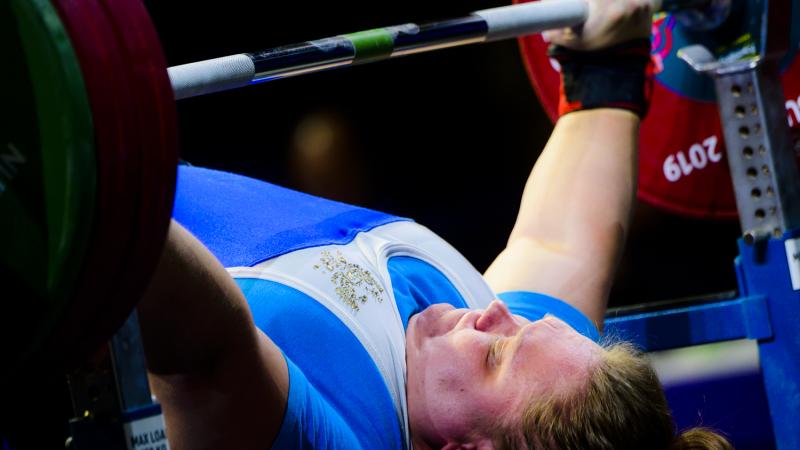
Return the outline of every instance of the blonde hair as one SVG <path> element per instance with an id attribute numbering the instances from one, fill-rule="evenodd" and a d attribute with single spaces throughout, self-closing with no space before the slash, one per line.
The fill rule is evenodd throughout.
<path id="1" fill-rule="evenodd" d="M 600 345 L 605 348 L 602 359 L 593 369 L 586 385 L 578 391 L 553 395 L 549 398 L 532 402 L 522 415 L 521 432 L 519 421 L 513 429 L 506 429 L 498 441 L 500 449 L 619 450 L 659 449 L 668 450 L 734 450 L 731 445 L 723 436 L 704 428 L 696 428 L 677 434 L 660 382 L 645 357 L 629 343 L 608 341 Z"/>

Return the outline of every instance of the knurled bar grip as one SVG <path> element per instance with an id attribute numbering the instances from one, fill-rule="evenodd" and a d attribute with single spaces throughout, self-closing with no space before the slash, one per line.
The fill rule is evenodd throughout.
<path id="1" fill-rule="evenodd" d="M 488 30 L 485 38 L 485 42 L 507 39 L 580 24 L 588 18 L 589 9 L 588 4 L 585 0 L 562 0 L 558 1 L 542 1 L 525 3 L 476 11 L 471 14 L 484 18 L 488 26 Z"/>
<path id="2" fill-rule="evenodd" d="M 239 54 L 186 64 L 168 68 L 169 75 L 176 99 L 192 97 L 214 92 L 232 89 L 250 84 L 255 74 L 255 67 L 251 58 L 245 54 Z"/>

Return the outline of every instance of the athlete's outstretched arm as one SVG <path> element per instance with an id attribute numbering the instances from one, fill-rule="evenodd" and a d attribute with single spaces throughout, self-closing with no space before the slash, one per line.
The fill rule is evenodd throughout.
<path id="1" fill-rule="evenodd" d="M 137 307 L 138 311 L 151 385 L 164 410 L 170 447 L 174 449 L 269 448 L 282 423 L 288 391 L 287 367 L 279 349 L 270 339 L 256 328 L 242 292 L 215 257 L 195 238 L 174 220 L 170 227 L 166 244 L 155 273 L 144 298 Z"/>
<path id="2" fill-rule="evenodd" d="M 636 183 L 639 118 L 631 112 L 617 109 L 594 109 L 570 113 L 559 119 L 545 148 L 535 165 L 526 185 L 517 219 L 507 245 L 486 272 L 486 279 L 495 291 L 526 290 L 548 294 L 572 304 L 598 325 L 602 326 L 607 297 L 628 228 Z"/>
<path id="3" fill-rule="evenodd" d="M 574 305 L 601 328 L 609 291 L 629 226 L 636 185 L 639 117 L 626 109 L 600 108 L 567 113 L 558 120 L 550 139 L 534 167 L 526 185 L 517 219 L 506 247 L 486 272 L 486 278 L 495 291 L 530 290 L 554 296 Z M 644 94 L 645 67 L 649 54 L 652 6 L 650 0 L 589 0 L 589 16 L 587 22 L 579 29 L 559 30 L 547 33 L 551 42 L 573 50 L 559 50 L 569 65 L 562 67 L 569 76 L 569 111 L 586 106 L 585 99 L 594 106 L 612 105 L 642 111 L 646 109 Z M 608 48 L 623 43 L 601 56 L 584 52 Z M 600 70 L 594 69 L 598 64 L 606 66 Z"/>

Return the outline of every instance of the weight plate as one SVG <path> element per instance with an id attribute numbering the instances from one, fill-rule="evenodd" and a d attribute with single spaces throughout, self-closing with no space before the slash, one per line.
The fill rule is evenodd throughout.
<path id="1" fill-rule="evenodd" d="M 160 46 L 145 9 L 138 0 L 103 2 L 87 0 L 55 0 L 73 37 L 86 70 L 96 114 L 108 114 L 108 127 L 98 127 L 98 140 L 102 131 L 109 133 L 108 144 L 100 157 L 101 195 L 98 201 L 111 226 L 98 227 L 96 252 L 87 270 L 80 296 L 53 343 L 70 342 L 70 354 L 78 358 L 92 351 L 120 326 L 140 298 L 160 254 L 170 217 L 174 192 L 177 162 L 177 123 L 174 100 Z M 112 130 L 117 130 L 117 136 L 112 138 Z M 90 323 L 91 327 L 78 325 Z"/>
<path id="2" fill-rule="evenodd" d="M 134 106 L 135 96 L 124 48 L 117 38 L 115 26 L 97 1 L 53 0 L 55 5 L 70 35 L 83 69 L 96 126 L 98 187 L 97 194 L 97 216 L 90 250 L 76 294 L 47 348 L 46 356 L 59 358 L 58 363 L 70 359 L 80 359 L 107 339 L 110 335 L 101 336 L 93 331 L 106 320 L 97 313 L 108 303 L 114 304 L 114 294 L 124 273 L 129 250 L 135 245 L 133 241 L 137 228 L 140 184 L 143 169 L 140 162 L 141 142 Z"/>
<path id="3" fill-rule="evenodd" d="M 674 15 L 660 13 L 654 17 L 651 53 L 656 73 L 650 110 L 641 127 L 638 198 L 674 213 L 703 218 L 731 218 L 737 215 L 713 85 L 709 77 L 696 73 L 676 56 L 679 49 L 691 43 L 702 43 L 722 56 L 753 51 L 750 29 L 757 25 L 755 8 L 762 7 L 761 2 L 733 2 L 745 10 L 732 11 L 730 20 L 718 29 L 700 32 L 687 30 Z M 519 39 L 528 74 L 545 110 L 554 122 L 557 118 L 559 76 L 558 64 L 547 56 L 547 45 L 539 34 Z M 800 41 L 800 8 L 793 8 L 790 50 L 782 59 L 782 74 L 790 125 L 800 129 L 800 110 L 797 106 L 800 94 L 800 64 L 797 52 Z"/>
<path id="4" fill-rule="evenodd" d="M 128 66 L 133 97 L 132 111 L 135 116 L 141 143 L 139 162 L 142 168 L 138 194 L 137 219 L 132 245 L 128 250 L 124 270 L 115 291 L 113 304 L 107 302 L 99 312 L 104 319 L 95 331 L 98 336 L 109 335 L 123 322 L 143 293 L 160 255 L 171 215 L 173 203 L 178 161 L 177 116 L 174 97 L 167 73 L 167 65 L 147 11 L 139 0 L 100 1 L 122 47 Z"/>
<path id="5" fill-rule="evenodd" d="M 9 295 L 4 296 L 0 321 L 4 367 L 13 371 L 18 362 L 42 343 L 69 299 L 85 253 L 93 218 L 95 179 L 93 130 L 90 111 L 79 66 L 63 27 L 51 5 L 44 0 L 13 0 L 0 4 L 0 49 L 4 62 L 2 74 L 3 110 L 0 122 L 0 246 L 0 279 Z"/>

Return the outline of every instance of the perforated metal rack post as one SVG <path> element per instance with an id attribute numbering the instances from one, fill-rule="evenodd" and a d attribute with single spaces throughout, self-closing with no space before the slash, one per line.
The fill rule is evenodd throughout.
<path id="1" fill-rule="evenodd" d="M 728 148 L 728 160 L 734 186 L 741 224 L 746 242 L 750 244 L 767 237 L 781 238 L 786 231 L 796 229 L 800 224 L 800 190 L 798 184 L 798 172 L 789 129 L 786 123 L 786 115 L 781 85 L 776 68 L 771 65 L 758 65 L 751 69 L 729 73 L 720 73 L 715 76 L 715 82 L 725 138 Z"/>
<path id="2" fill-rule="evenodd" d="M 777 63 L 762 56 L 731 62 L 719 62 L 703 46 L 693 46 L 682 50 L 680 56 L 697 71 L 706 73 L 714 79 L 720 115 L 727 148 L 727 154 L 744 240 L 749 244 L 771 237 L 781 238 L 786 231 L 800 227 L 800 174 L 797 166 L 784 106 L 784 98 Z"/>

